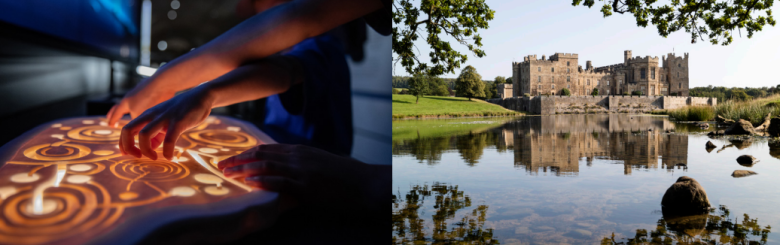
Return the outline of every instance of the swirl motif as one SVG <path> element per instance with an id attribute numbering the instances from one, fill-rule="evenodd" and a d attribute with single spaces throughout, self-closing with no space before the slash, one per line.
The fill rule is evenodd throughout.
<path id="1" fill-rule="evenodd" d="M 27 158 L 44 161 L 64 161 L 77 159 L 90 154 L 91 153 L 91 149 L 85 146 L 77 144 L 65 143 L 60 145 L 54 144 L 42 144 L 33 146 L 25 149 L 23 153 Z"/>
<path id="2" fill-rule="evenodd" d="M 67 137 L 72 140 L 77 142 L 88 143 L 93 143 L 104 144 L 113 143 L 119 140 L 121 134 L 121 130 L 117 128 L 113 128 L 105 126 L 87 126 L 74 129 L 67 132 Z"/>
<path id="3" fill-rule="evenodd" d="M 189 175 L 189 169 L 184 165 L 177 164 L 169 161 L 159 160 L 158 161 L 147 159 L 123 159 L 110 166 L 110 170 L 119 178 L 132 181 L 142 180 L 156 182 L 172 181 L 182 179 Z"/>
<path id="4" fill-rule="evenodd" d="M 237 132 L 233 131 L 217 129 L 210 129 L 204 130 L 196 131 L 188 133 L 188 137 L 200 143 L 208 145 L 216 145 L 230 147 L 252 147 L 257 145 L 257 140 L 253 137 L 241 132 Z"/>

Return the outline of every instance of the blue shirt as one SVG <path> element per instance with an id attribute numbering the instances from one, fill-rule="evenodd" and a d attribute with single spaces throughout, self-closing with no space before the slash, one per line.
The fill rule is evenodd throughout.
<path id="1" fill-rule="evenodd" d="M 317 37 L 307 39 L 296 45 L 285 55 L 295 57 L 303 67 L 304 77 L 303 83 L 292 86 L 288 91 L 267 98 L 265 119 L 263 128 L 266 133 L 280 143 L 306 145 L 316 147 L 338 155 L 349 156 L 351 152 L 353 141 L 350 80 L 350 74 L 346 59 L 344 47 L 338 39 L 330 35 L 325 34 Z"/>

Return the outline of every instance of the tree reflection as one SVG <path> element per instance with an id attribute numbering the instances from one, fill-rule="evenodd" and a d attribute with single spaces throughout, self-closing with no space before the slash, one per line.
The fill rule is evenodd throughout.
<path id="1" fill-rule="evenodd" d="M 485 217 L 488 209 L 488 205 L 479 205 L 459 219 L 455 218 L 456 212 L 472 206 L 471 199 L 461 191 L 458 190 L 458 186 L 452 186 L 436 182 L 432 186 L 424 185 L 418 185 L 412 186 L 410 191 L 401 200 L 394 194 L 392 219 L 393 227 L 393 244 L 421 243 L 432 244 L 449 244 L 453 243 L 476 244 L 499 244 L 499 241 L 493 238 L 493 229 L 484 229 Z M 426 234 L 425 221 L 420 215 L 426 197 L 433 197 L 435 212 L 432 216 L 433 228 L 430 234 Z"/>
<path id="2" fill-rule="evenodd" d="M 475 166 L 479 159 L 483 154 L 483 150 L 487 144 L 487 134 L 483 133 L 474 134 L 470 133 L 466 135 L 457 136 L 457 143 L 456 147 L 462 158 L 469 166 Z"/>
<path id="3" fill-rule="evenodd" d="M 733 221 L 730 216 L 730 211 L 726 206 L 722 205 L 717 209 L 712 211 L 708 214 L 696 215 L 677 217 L 667 217 L 665 216 L 658 220 L 656 229 L 649 232 L 644 229 L 638 229 L 634 237 L 625 242 L 616 242 L 614 235 L 612 237 L 602 239 L 602 244 L 671 244 L 675 243 L 680 244 L 766 244 L 771 227 L 767 225 L 763 229 L 758 223 L 757 218 L 752 218 L 747 214 L 743 214 L 741 222 L 737 219 Z"/>
<path id="4" fill-rule="evenodd" d="M 508 149 L 506 143 L 499 143 L 502 139 L 498 136 L 502 132 L 498 128 L 496 131 L 491 130 L 477 133 L 469 133 L 464 135 L 441 137 L 425 137 L 393 141 L 392 145 L 393 155 L 412 155 L 421 163 L 425 162 L 429 165 L 437 165 L 441 160 L 442 154 L 448 150 L 452 149 L 457 150 L 466 164 L 470 166 L 475 166 L 479 161 L 483 154 L 484 148 L 495 146 L 498 152 L 504 152 Z"/>

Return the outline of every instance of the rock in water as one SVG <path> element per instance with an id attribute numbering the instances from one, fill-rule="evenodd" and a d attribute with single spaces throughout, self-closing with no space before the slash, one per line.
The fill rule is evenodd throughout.
<path id="1" fill-rule="evenodd" d="M 705 191 L 701 185 L 694 179 L 686 176 L 682 176 L 669 188 L 667 190 L 662 199 L 662 210 L 664 216 L 671 215 L 690 215 L 703 214 L 709 212 L 710 204 Z"/>
<path id="2" fill-rule="evenodd" d="M 709 141 L 706 143 L 706 148 L 708 149 L 715 148 L 718 146 L 714 145 L 711 141 Z"/>
<path id="3" fill-rule="evenodd" d="M 768 127 L 767 132 L 773 137 L 780 137 L 780 117 L 776 118 L 772 118 Z"/>
<path id="4" fill-rule="evenodd" d="M 756 158 L 751 155 L 742 155 L 737 158 L 737 161 L 740 165 L 751 166 L 758 162 L 757 160 L 756 162 Z"/>
<path id="5" fill-rule="evenodd" d="M 737 178 L 745 177 L 747 176 L 756 175 L 757 173 L 752 171 L 746 170 L 736 170 L 732 173 L 732 177 Z"/>
<path id="6" fill-rule="evenodd" d="M 733 124 L 728 128 L 723 132 L 727 135 L 755 135 L 756 133 L 751 123 L 743 119 L 740 119 L 739 121 Z"/>

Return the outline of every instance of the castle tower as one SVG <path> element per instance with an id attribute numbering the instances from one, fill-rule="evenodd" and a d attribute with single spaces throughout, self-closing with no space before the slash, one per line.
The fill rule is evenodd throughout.
<path id="1" fill-rule="evenodd" d="M 624 52 L 624 64 L 627 65 L 628 65 L 628 61 L 632 56 L 632 52 L 631 50 L 627 50 L 625 51 Z"/>
<path id="2" fill-rule="evenodd" d="M 592 67 L 592 63 L 589 59 L 587 62 L 586 60 L 586 70 L 590 70 Z"/>

